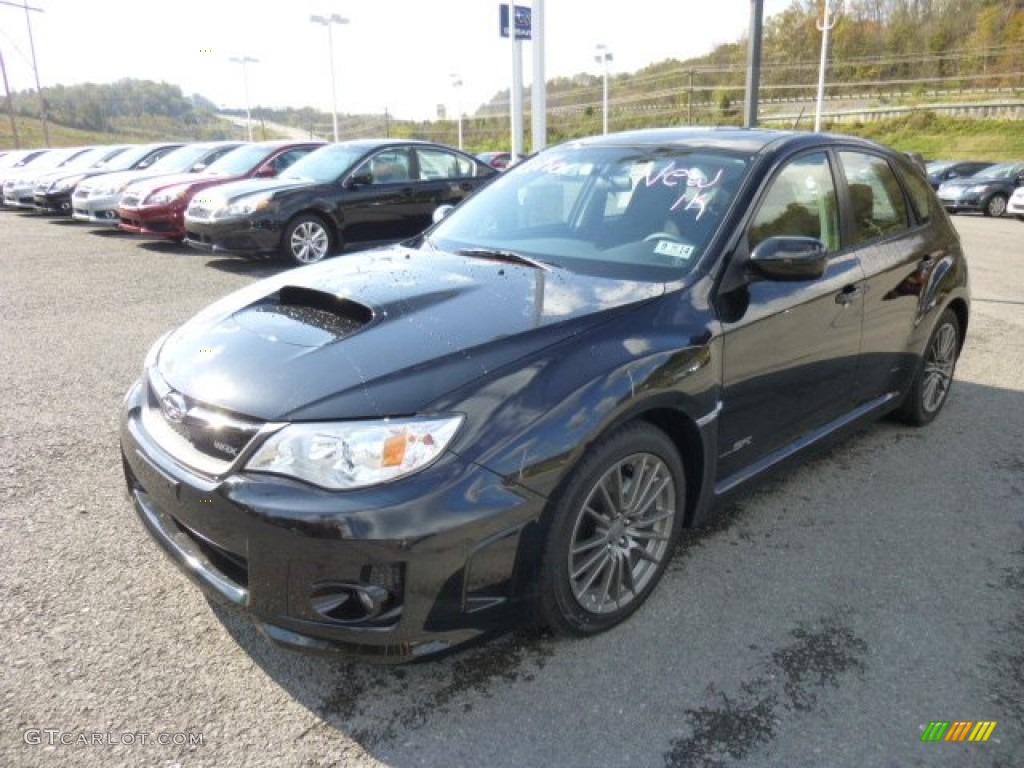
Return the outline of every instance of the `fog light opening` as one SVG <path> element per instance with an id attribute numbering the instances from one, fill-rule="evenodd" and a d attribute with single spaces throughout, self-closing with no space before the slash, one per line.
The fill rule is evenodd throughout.
<path id="1" fill-rule="evenodd" d="M 394 593 L 382 586 L 374 584 L 358 584 L 347 582 L 320 583 L 315 586 L 311 595 L 311 603 L 314 610 L 323 617 L 334 622 L 349 624 L 373 623 L 395 617 L 398 606 L 398 599 Z"/>

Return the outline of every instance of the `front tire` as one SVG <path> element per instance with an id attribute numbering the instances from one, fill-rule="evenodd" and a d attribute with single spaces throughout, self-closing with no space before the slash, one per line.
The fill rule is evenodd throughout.
<path id="1" fill-rule="evenodd" d="M 1007 207 L 1007 196 L 996 193 L 986 203 L 983 210 L 984 215 L 988 217 L 1000 217 L 1004 215 Z"/>
<path id="2" fill-rule="evenodd" d="M 320 217 L 310 214 L 303 214 L 290 221 L 284 231 L 280 246 L 280 255 L 283 261 L 295 267 L 319 262 L 331 254 L 334 248 L 334 238 L 330 229 Z"/>
<path id="3" fill-rule="evenodd" d="M 957 315 L 947 308 L 942 314 L 928 342 L 925 352 L 904 403 L 896 412 L 896 417 L 909 424 L 919 427 L 928 424 L 938 415 L 948 398 L 962 341 L 960 325 Z"/>
<path id="4" fill-rule="evenodd" d="M 555 501 L 542 562 L 538 598 L 540 622 L 558 633 L 584 636 L 599 633 L 625 620 L 645 601 L 664 573 L 684 518 L 686 493 L 684 468 L 674 444 L 663 431 L 639 421 L 621 428 L 596 443 L 573 471 Z"/>

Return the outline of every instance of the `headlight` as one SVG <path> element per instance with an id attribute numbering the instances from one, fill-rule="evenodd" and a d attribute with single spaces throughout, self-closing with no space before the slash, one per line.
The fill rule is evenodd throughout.
<path id="1" fill-rule="evenodd" d="M 988 190 L 987 186 L 983 185 L 976 185 L 965 191 L 970 194 L 979 195 L 983 194 Z"/>
<path id="2" fill-rule="evenodd" d="M 461 414 L 436 418 L 417 418 L 339 423 L 293 424 L 272 435 L 247 463 L 247 470 L 293 476 L 318 486 L 335 490 L 353 489 L 389 482 L 416 472 L 430 465 L 441 455 L 456 433 L 463 420 Z"/>
<path id="3" fill-rule="evenodd" d="M 187 187 L 173 187 L 153 194 L 149 196 L 144 200 L 144 204 L 151 205 L 166 205 L 181 199 L 187 191 Z"/>
<path id="4" fill-rule="evenodd" d="M 249 196 L 226 205 L 215 211 L 214 218 L 225 218 L 248 215 L 268 207 L 271 201 L 269 196 Z"/>

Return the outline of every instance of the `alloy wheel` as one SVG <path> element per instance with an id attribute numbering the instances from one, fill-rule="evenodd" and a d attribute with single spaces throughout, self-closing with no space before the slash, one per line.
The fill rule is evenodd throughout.
<path id="1" fill-rule="evenodd" d="M 595 614 L 608 614 L 629 606 L 655 577 L 661 564 L 669 554 L 669 545 L 676 514 L 676 489 L 671 472 L 662 459 L 652 453 L 637 453 L 623 458 L 604 473 L 588 494 L 579 510 L 571 536 L 568 554 L 568 574 L 573 597 L 584 611 Z"/>
<path id="2" fill-rule="evenodd" d="M 956 329 L 950 323 L 945 323 L 937 329 L 928 350 L 924 366 L 924 376 L 922 384 L 922 408 L 930 413 L 936 412 L 942 405 L 948 393 L 953 376 L 958 345 Z"/>
<path id="3" fill-rule="evenodd" d="M 303 263 L 312 263 L 321 261 L 327 254 L 329 243 L 329 236 L 323 225 L 316 221 L 310 220 L 305 220 L 298 223 L 291 231 L 289 243 L 290 250 L 296 261 Z"/>

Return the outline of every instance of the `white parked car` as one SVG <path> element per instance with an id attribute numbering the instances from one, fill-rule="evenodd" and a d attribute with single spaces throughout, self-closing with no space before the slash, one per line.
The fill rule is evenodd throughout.
<path id="1" fill-rule="evenodd" d="M 1016 216 L 1019 221 L 1024 221 L 1024 187 L 1018 187 L 1010 198 L 1008 202 L 1006 211 L 1007 215 L 1011 215 Z"/>

